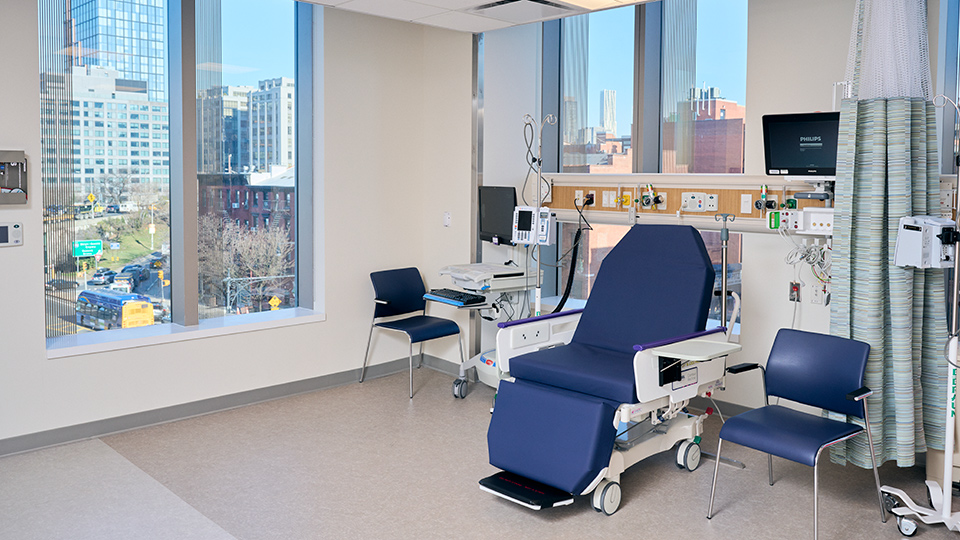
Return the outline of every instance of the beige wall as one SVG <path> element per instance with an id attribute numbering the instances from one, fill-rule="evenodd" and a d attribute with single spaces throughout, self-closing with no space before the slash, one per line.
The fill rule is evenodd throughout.
<path id="1" fill-rule="evenodd" d="M 372 309 L 371 271 L 401 265 L 418 265 L 431 285 L 436 285 L 439 266 L 469 258 L 471 67 L 471 35 L 332 10 L 324 13 L 325 93 L 323 169 L 317 172 L 323 191 L 321 254 L 327 262 L 317 278 L 325 287 L 325 322 L 182 341 L 120 351 L 47 359 L 44 336 L 41 200 L 35 194 L 26 208 L 0 208 L 0 221 L 22 221 L 25 226 L 25 246 L 0 250 L 0 439 L 119 416 L 358 368 L 362 360 Z M 1 10 L 6 30 L 0 33 L 0 51 L 19 51 L 3 57 L 4 70 L 18 73 L 14 84 L 0 85 L 1 149 L 25 149 L 32 164 L 39 162 L 39 110 L 37 2 L 7 2 Z M 392 340 L 377 340 L 374 364 L 406 356 L 406 346 Z M 456 359 L 455 344 L 428 345 L 427 353 Z M 453 213 L 453 227 L 443 228 L 440 216 L 445 208 Z M 30 172 L 31 193 L 40 194 L 36 165 Z"/>

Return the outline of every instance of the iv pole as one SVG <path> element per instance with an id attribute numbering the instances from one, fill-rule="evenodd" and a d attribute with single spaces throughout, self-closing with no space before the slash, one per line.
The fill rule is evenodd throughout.
<path id="1" fill-rule="evenodd" d="M 537 213 L 542 206 L 543 198 L 542 189 L 543 185 L 542 168 L 542 130 L 547 125 L 555 125 L 557 121 L 556 117 L 552 114 L 546 115 L 539 126 L 537 122 L 531 115 L 527 114 L 523 118 L 525 127 L 528 125 L 532 127 L 537 136 L 537 152 L 533 159 L 532 165 L 536 167 L 537 177 Z M 535 316 L 541 316 L 541 300 L 542 296 L 540 244 L 535 245 L 538 254 L 537 261 L 535 299 Z"/>
<path id="2" fill-rule="evenodd" d="M 955 406 L 958 363 L 958 338 L 960 338 L 960 318 L 958 318 L 958 306 L 960 299 L 960 252 L 957 242 L 960 237 L 955 231 L 950 242 L 942 241 L 954 245 L 954 259 L 952 289 L 951 327 L 945 351 L 945 357 L 948 365 L 946 416 L 943 475 L 941 485 L 928 479 L 926 483 L 933 508 L 927 508 L 914 503 L 911 498 L 900 489 L 884 486 L 880 488 L 891 500 L 884 501 L 889 510 L 897 516 L 897 523 L 901 533 L 911 537 L 917 530 L 916 522 L 906 516 L 914 516 L 926 524 L 944 524 L 949 530 L 960 531 L 960 512 L 953 513 L 951 506 L 952 501 L 955 418 Z M 960 167 L 957 174 L 958 188 L 952 201 L 953 219 L 956 224 L 960 210 Z M 937 107 L 945 107 L 948 101 L 960 115 L 960 109 L 956 102 L 941 93 L 933 98 L 933 104 Z M 894 495 L 900 499 L 905 506 L 901 507 L 890 495 Z"/>

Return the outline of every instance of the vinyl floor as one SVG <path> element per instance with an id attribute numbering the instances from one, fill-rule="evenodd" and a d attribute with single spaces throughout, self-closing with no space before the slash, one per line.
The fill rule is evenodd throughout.
<path id="1" fill-rule="evenodd" d="M 514 538 L 789 539 L 812 538 L 812 469 L 775 458 L 775 486 L 768 486 L 765 455 L 728 443 L 724 455 L 744 462 L 746 470 L 721 464 L 714 519 L 705 519 L 714 462 L 706 458 L 696 472 L 681 471 L 674 464 L 674 452 L 665 452 L 635 465 L 622 476 L 623 499 L 619 511 L 608 517 L 594 511 L 587 497 L 578 497 L 572 505 L 536 512 L 478 490 L 477 480 L 496 471 L 487 462 L 486 435 L 493 389 L 473 383 L 465 400 L 452 397 L 450 375 L 422 368 L 415 375 L 415 398 L 407 398 L 407 374 L 403 373 L 72 444 L 0 458 L 0 539 L 5 540 L 186 540 Z M 821 473 L 820 539 L 902 539 L 892 518 L 882 524 L 870 470 L 826 464 Z M 926 501 L 921 468 L 899 469 L 889 464 L 881 468 L 881 482 L 903 488 L 916 499 Z M 702 449 L 715 452 L 720 421 L 716 414 L 708 420 Z M 918 538 L 956 538 L 956 533 L 922 525 Z"/>

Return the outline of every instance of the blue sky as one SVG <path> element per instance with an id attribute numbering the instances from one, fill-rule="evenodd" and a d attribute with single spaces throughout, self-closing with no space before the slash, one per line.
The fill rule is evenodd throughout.
<path id="1" fill-rule="evenodd" d="M 295 54 L 294 48 L 295 25 L 294 4 L 293 0 L 222 0 L 222 62 L 224 66 L 222 80 L 224 85 L 246 85 L 255 86 L 261 80 L 283 76 L 293 78 Z"/>
<path id="2" fill-rule="evenodd" d="M 629 135 L 632 121 L 634 37 L 635 6 L 590 13 L 589 43 L 588 126 L 600 126 L 600 92 L 605 89 L 615 90 L 617 102 L 617 135 Z M 747 0 L 699 0 L 697 4 L 697 84 L 718 87 L 723 97 L 745 105 Z"/>

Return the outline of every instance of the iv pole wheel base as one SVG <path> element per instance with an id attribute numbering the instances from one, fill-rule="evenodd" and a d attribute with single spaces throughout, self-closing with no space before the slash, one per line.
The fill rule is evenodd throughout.
<path id="1" fill-rule="evenodd" d="M 612 515 L 618 510 L 621 500 L 621 489 L 619 483 L 606 480 L 602 480 L 591 495 L 592 505 L 597 512 L 601 512 L 608 516 Z"/>
<path id="2" fill-rule="evenodd" d="M 467 396 L 467 389 L 468 383 L 466 379 L 458 379 L 460 378 L 454 380 L 452 387 L 452 391 L 454 398 L 463 399 Z"/>
<path id="3" fill-rule="evenodd" d="M 897 525 L 898 529 L 903 536 L 910 537 L 915 535 L 918 529 L 917 523 L 913 520 L 909 518 L 902 516 L 897 516 Z"/>
<path id="4" fill-rule="evenodd" d="M 693 471 L 697 469 L 701 460 L 701 450 L 699 444 L 689 440 L 685 440 L 679 444 L 676 459 L 677 468 L 685 469 L 689 471 Z"/>

